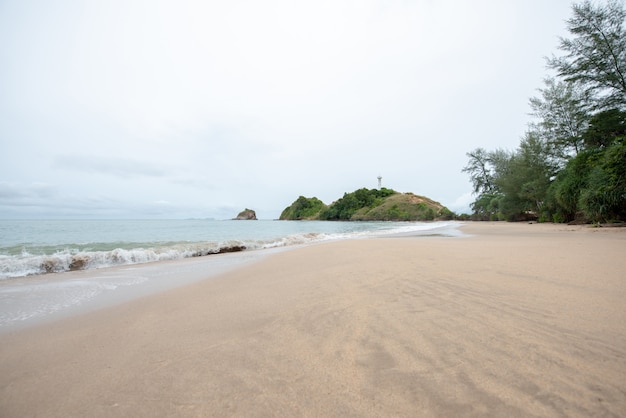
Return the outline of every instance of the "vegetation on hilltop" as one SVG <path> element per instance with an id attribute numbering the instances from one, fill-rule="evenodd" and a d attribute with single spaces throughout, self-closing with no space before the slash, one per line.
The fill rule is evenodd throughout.
<path id="1" fill-rule="evenodd" d="M 601 5 L 587 0 L 572 7 L 573 15 L 566 23 L 572 39 L 561 38 L 559 48 L 566 55 L 549 59 L 546 66 L 556 72 L 556 77 L 546 79 L 544 88 L 539 89 L 540 96 L 530 99 L 531 113 L 536 119 L 522 139 L 518 148 L 512 152 L 500 149 L 489 151 L 479 147 L 467 154 L 469 161 L 464 170 L 470 177 L 477 199 L 471 204 L 474 220 L 517 220 L 535 217 L 542 221 L 567 222 L 573 221 L 582 222 L 626 221 L 626 34 L 623 27 L 626 14 L 623 3 L 613 0 Z"/>
<path id="2" fill-rule="evenodd" d="M 308 198 L 301 196 L 282 212 L 280 218 L 282 220 L 332 220 L 355 221 L 425 221 L 437 219 L 454 219 L 454 214 L 441 204 L 425 197 L 415 195 L 411 193 L 400 193 L 388 188 L 374 189 L 362 188 L 350 193 L 344 193 L 343 197 L 327 206 L 317 198 Z"/>
<path id="3" fill-rule="evenodd" d="M 377 189 L 372 189 L 362 188 L 350 193 L 344 193 L 344 196 L 333 203 L 320 213 L 320 219 L 325 220 L 350 220 L 357 211 L 368 208 L 372 208 L 381 204 L 386 197 L 396 193 L 394 190 L 385 188 Z"/>
<path id="4" fill-rule="evenodd" d="M 395 221 L 429 221 L 437 219 L 443 219 L 447 220 L 455 218 L 453 213 L 441 204 L 426 197 L 415 195 L 411 193 L 396 193 L 388 197 L 378 205 L 373 207 L 367 207 L 359 210 L 352 216 L 351 220 L 360 220 L 367 221 L 372 220 Z"/>
<path id="5" fill-rule="evenodd" d="M 299 196 L 298 199 L 289 206 L 283 210 L 280 216 L 279 220 L 314 220 L 319 219 L 319 215 L 322 210 L 326 208 L 326 206 L 322 201 L 315 197 L 307 198 L 303 196 Z"/>

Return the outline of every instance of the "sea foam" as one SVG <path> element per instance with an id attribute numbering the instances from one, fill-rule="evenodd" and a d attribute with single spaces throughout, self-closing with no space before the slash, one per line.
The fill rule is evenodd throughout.
<path id="1" fill-rule="evenodd" d="M 0 279 L 4 279 L 49 273 L 55 273 L 143 263 L 212 255 L 255 249 L 273 248 L 294 245 L 303 244 L 326 238 L 325 234 L 308 233 L 288 236 L 272 240 L 256 240 L 198 243 L 179 243 L 171 245 L 146 248 L 141 247 L 129 249 L 117 248 L 106 251 L 89 251 L 67 248 L 48 255 L 44 254 L 32 254 L 26 250 L 15 256 L 0 256 Z"/>
<path id="2" fill-rule="evenodd" d="M 307 244 L 320 241 L 366 237 L 396 234 L 422 235 L 433 234 L 453 234 L 455 230 L 453 223 L 440 222 L 428 223 L 326 223 L 321 228 L 329 229 L 329 232 L 307 231 L 282 235 L 285 223 L 261 223 L 254 225 L 280 225 L 283 229 L 269 237 L 239 239 L 226 239 L 218 241 L 131 242 L 78 244 L 38 246 L 24 246 L 20 251 L 14 246 L 0 254 L 0 279 L 6 279 L 50 273 L 95 269 L 123 265 L 128 265 L 212 255 L 247 250 L 255 250 Z M 310 225 L 304 222 L 290 222 L 291 229 L 305 229 Z M 312 225 L 320 228 L 320 222 Z"/>
<path id="3" fill-rule="evenodd" d="M 166 241 L 161 239 L 172 234 L 162 234 L 159 241 L 143 242 L 132 235 L 126 242 L 119 240 L 115 233 L 110 242 L 91 243 L 83 236 L 74 237 L 74 241 L 82 244 L 63 245 L 57 243 L 65 238 L 64 233 L 54 237 L 42 236 L 38 243 L 24 244 L 23 249 L 5 238 L 5 245 L 0 247 L 0 312 L 0 333 L 28 324 L 89 308 L 115 303 L 149 293 L 207 278 L 259 258 L 280 248 L 334 240 L 367 238 L 376 236 L 457 235 L 457 223 L 320 223 L 296 222 L 284 223 L 261 222 L 238 225 L 224 224 L 229 227 L 240 228 L 230 236 L 242 235 L 242 228 L 249 228 L 246 239 L 227 239 L 211 241 Z M 151 262 L 186 259 L 190 260 L 183 263 L 171 262 L 167 267 Z M 262 233 L 250 233 L 266 227 Z"/>

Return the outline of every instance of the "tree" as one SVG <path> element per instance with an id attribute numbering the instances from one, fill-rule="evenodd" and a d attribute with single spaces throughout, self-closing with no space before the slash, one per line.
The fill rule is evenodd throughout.
<path id="1" fill-rule="evenodd" d="M 320 220 L 349 220 L 359 210 L 366 207 L 372 207 L 381 203 L 383 199 L 396 193 L 394 190 L 385 188 L 377 189 L 372 189 L 362 188 L 350 193 L 344 193 L 343 197 L 339 199 L 326 208 L 321 211 L 320 216 Z"/>
<path id="2" fill-rule="evenodd" d="M 518 149 L 508 160 L 507 169 L 498 176 L 496 182 L 503 195 L 499 202 L 499 210 L 507 219 L 512 220 L 531 214 L 538 216 L 542 211 L 552 179 L 556 172 L 556 168 L 550 157 L 550 150 L 546 143 L 531 132 L 527 132 Z"/>
<path id="3" fill-rule="evenodd" d="M 590 170 L 589 161 L 593 153 L 586 150 L 583 150 L 570 160 L 564 168 L 559 171 L 548 192 L 549 210 L 554 221 L 567 222 L 575 220 L 580 212 L 579 201 L 581 191 L 587 187 L 587 180 Z"/>
<path id="4" fill-rule="evenodd" d="M 563 77 L 565 81 L 573 83 L 581 87 L 586 96 L 593 101 L 589 105 L 594 109 L 624 108 L 626 104 L 626 34 L 623 29 L 623 25 L 626 14 L 622 4 L 615 0 L 611 0 L 605 5 L 595 6 L 591 1 L 587 0 L 581 4 L 573 6 L 573 17 L 567 20 L 568 30 L 574 37 L 570 39 L 561 38 L 559 49 L 565 52 L 565 56 L 548 59 L 548 67 L 557 71 L 558 76 Z"/>
<path id="5" fill-rule="evenodd" d="M 291 220 L 314 219 L 318 218 L 320 213 L 326 206 L 322 201 L 315 197 L 307 198 L 303 196 L 299 196 L 297 200 L 292 203 L 289 207 L 285 208 L 281 214 L 279 219 L 284 220 Z"/>
<path id="6" fill-rule="evenodd" d="M 548 193 L 553 199 L 551 210 L 555 218 L 564 221 L 570 221 L 575 219 L 598 222 L 615 219 L 626 220 L 626 130 L 616 130 L 615 123 L 616 119 L 615 112 L 601 112 L 592 119 L 588 132 L 584 134 L 585 138 L 595 138 L 593 144 L 589 144 L 585 149 L 569 161 L 563 170 L 559 172 Z"/>
<path id="7" fill-rule="evenodd" d="M 499 194 L 483 193 L 477 197 L 477 198 L 470 206 L 473 212 L 472 219 L 475 220 L 498 220 L 498 215 L 500 211 L 500 201 L 503 195 Z"/>
<path id="8" fill-rule="evenodd" d="M 540 98 L 534 97 L 530 99 L 531 114 L 540 120 L 531 127 L 542 137 L 551 148 L 554 158 L 563 163 L 570 157 L 577 154 L 583 148 L 583 140 L 582 135 L 587 127 L 589 118 L 586 108 L 584 94 L 576 84 L 558 81 L 553 78 L 544 79 L 545 88 L 537 90 L 542 94 Z"/>
<path id="9" fill-rule="evenodd" d="M 499 201 L 502 196 L 500 191 L 498 182 L 508 171 L 511 154 L 505 150 L 499 149 L 489 152 L 482 148 L 478 148 L 466 154 L 470 158 L 467 165 L 463 168 L 462 172 L 468 173 L 473 186 L 474 192 L 477 196 L 476 200 L 471 206 L 475 218 L 482 220 L 497 219 L 499 211 Z"/>
<path id="10" fill-rule="evenodd" d="M 626 112 L 620 111 L 616 109 L 612 109 L 598 113 L 591 118 L 588 129 L 582 135 L 585 144 L 588 148 L 609 147 L 616 137 L 626 136 Z"/>
<path id="11" fill-rule="evenodd" d="M 478 194 L 487 193 L 492 193 L 495 187 L 492 170 L 490 167 L 491 162 L 490 155 L 484 148 L 477 148 L 476 149 L 465 154 L 470 158 L 468 163 L 462 170 L 462 172 L 468 173 L 473 185 L 474 193 Z"/>
<path id="12" fill-rule="evenodd" d="M 562 222 L 572 220 L 591 221 L 626 220 L 626 34 L 623 29 L 626 12 L 618 0 L 609 0 L 605 5 L 597 5 L 587 0 L 581 4 L 573 6 L 573 17 L 566 22 L 572 39 L 561 38 L 559 48 L 566 55 L 548 59 L 548 67 L 557 71 L 558 81 L 551 78 L 545 79 L 545 88 L 539 89 L 541 97 L 530 98 L 532 114 L 540 120 L 532 125 L 515 152 L 510 153 L 500 150 L 489 152 L 480 148 L 468 154 L 470 161 L 463 171 L 469 173 L 477 199 L 472 205 L 474 215 L 483 219 L 496 217 L 514 220 L 532 212 L 543 218 Z"/>
<path id="13" fill-rule="evenodd" d="M 623 141 L 617 141 L 598 155 L 599 159 L 590 171 L 587 182 L 587 186 L 580 191 L 579 206 L 584 212 L 586 217 L 591 220 L 597 222 L 612 220 L 626 219 L 626 145 Z"/>

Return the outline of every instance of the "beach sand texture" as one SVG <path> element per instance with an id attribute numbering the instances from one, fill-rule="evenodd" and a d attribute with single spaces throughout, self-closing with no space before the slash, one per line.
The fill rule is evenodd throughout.
<path id="1" fill-rule="evenodd" d="M 626 416 L 626 229 L 534 224 L 469 223 L 461 228 L 467 237 L 413 237 L 368 239 L 332 242 L 284 251 L 216 278 L 61 321 L 0 336 L 0 417 L 134 416 L 404 416 L 408 417 L 449 416 Z"/>

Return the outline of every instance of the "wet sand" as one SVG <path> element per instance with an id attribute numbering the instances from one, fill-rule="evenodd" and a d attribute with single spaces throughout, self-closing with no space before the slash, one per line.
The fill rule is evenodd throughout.
<path id="1" fill-rule="evenodd" d="M 561 225 L 470 223 L 461 228 L 467 237 L 396 237 L 332 242 L 281 252 L 218 277 L 90 313 L 0 336 L 0 417 L 51 416 L 427 416 L 626 416 L 626 228 L 592 228 Z"/>

